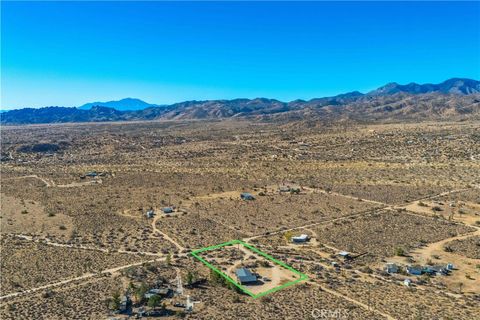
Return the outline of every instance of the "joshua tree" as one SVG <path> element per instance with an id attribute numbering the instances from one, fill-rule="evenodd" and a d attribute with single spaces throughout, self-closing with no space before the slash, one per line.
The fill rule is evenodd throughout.
<path id="1" fill-rule="evenodd" d="M 120 294 L 118 292 L 114 292 L 116 293 L 113 293 L 112 298 L 111 298 L 109 306 L 111 310 L 118 310 L 120 306 Z"/>
<path id="2" fill-rule="evenodd" d="M 146 294 L 148 290 L 148 286 L 144 283 L 142 283 L 136 290 L 134 294 L 135 298 L 137 302 L 142 302 L 144 299 L 145 292 Z"/>
<path id="3" fill-rule="evenodd" d="M 186 282 L 188 286 L 191 286 L 195 280 L 196 276 L 193 272 L 189 271 L 188 272 L 186 278 Z"/>

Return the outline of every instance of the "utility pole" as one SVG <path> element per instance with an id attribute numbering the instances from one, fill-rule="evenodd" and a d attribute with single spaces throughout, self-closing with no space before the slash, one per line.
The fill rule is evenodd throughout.
<path id="1" fill-rule="evenodd" d="M 182 281 L 180 273 L 177 273 L 177 294 L 181 296 L 183 295 L 183 288 Z"/>
<path id="2" fill-rule="evenodd" d="M 371 306 L 371 284 L 369 281 L 368 286 L 368 311 L 370 311 L 373 315 L 373 310 Z"/>

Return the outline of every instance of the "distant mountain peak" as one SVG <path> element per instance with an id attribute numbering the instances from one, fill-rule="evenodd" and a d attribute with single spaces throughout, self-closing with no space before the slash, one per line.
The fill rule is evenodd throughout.
<path id="1" fill-rule="evenodd" d="M 395 82 L 391 82 L 368 93 L 369 96 L 389 95 L 401 92 L 411 94 L 419 94 L 436 92 L 446 94 L 457 94 L 464 95 L 480 93 L 480 81 L 462 78 L 452 78 L 438 84 L 419 84 L 412 82 L 405 85 L 401 85 Z"/>
<path id="2" fill-rule="evenodd" d="M 133 111 L 142 110 L 151 107 L 157 107 L 158 105 L 148 103 L 144 101 L 137 98 L 132 98 L 128 97 L 120 100 L 104 102 L 95 102 L 87 103 L 77 108 L 79 109 L 86 110 L 90 110 L 92 107 L 97 106 L 112 108 L 118 111 Z"/>

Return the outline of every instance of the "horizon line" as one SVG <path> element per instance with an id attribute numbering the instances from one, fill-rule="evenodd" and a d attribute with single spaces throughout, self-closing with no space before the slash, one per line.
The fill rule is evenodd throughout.
<path id="1" fill-rule="evenodd" d="M 454 79 L 480 81 L 476 79 L 464 77 L 450 77 L 443 81 L 436 83 L 429 82 L 425 83 L 419 83 L 412 81 L 405 84 L 401 84 L 395 81 L 388 82 L 365 93 L 359 90 L 345 91 L 331 95 L 319 96 L 304 99 L 298 98 L 292 100 L 286 101 L 274 98 L 268 98 L 265 96 L 257 96 L 253 98 L 242 97 L 230 98 L 201 99 L 194 99 L 180 100 L 170 103 L 164 103 L 148 102 L 142 98 L 129 96 L 111 100 L 102 101 L 86 102 L 78 106 L 52 105 L 48 105 L 33 107 L 17 107 L 5 109 L 0 105 L 0 112 L 28 109 L 39 109 L 51 107 L 72 108 L 78 109 L 84 105 L 96 102 L 101 103 L 115 102 L 127 99 L 132 99 L 139 100 L 146 103 L 157 106 L 168 106 L 181 103 L 190 102 L 222 101 L 243 100 L 253 100 L 260 99 L 275 100 L 284 103 L 290 103 L 296 101 L 310 101 L 316 99 L 330 98 L 345 94 L 354 93 L 358 93 L 365 95 L 370 92 L 390 84 L 395 84 L 403 86 L 411 84 L 426 85 L 431 84 L 433 85 L 442 83 L 446 81 Z"/>

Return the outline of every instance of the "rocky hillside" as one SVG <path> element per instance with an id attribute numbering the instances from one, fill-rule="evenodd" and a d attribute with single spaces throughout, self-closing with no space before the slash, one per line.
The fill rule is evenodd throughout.
<path id="1" fill-rule="evenodd" d="M 165 106 L 156 106 L 134 111 L 120 111 L 110 107 L 94 106 L 87 110 L 83 109 L 59 107 L 49 107 L 37 109 L 28 108 L 0 113 L 1 124 L 27 124 L 77 122 L 83 122 L 173 119 L 219 119 L 245 117 L 268 120 L 321 119 L 332 121 L 349 119 L 362 121 L 397 120 L 457 120 L 480 119 L 480 82 L 475 80 L 454 78 L 438 84 L 414 84 L 400 85 L 392 83 L 365 94 L 356 91 L 332 97 L 318 98 L 307 101 L 301 100 L 286 102 L 266 98 L 224 100 L 188 101 Z"/>

